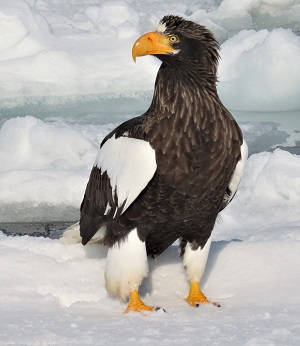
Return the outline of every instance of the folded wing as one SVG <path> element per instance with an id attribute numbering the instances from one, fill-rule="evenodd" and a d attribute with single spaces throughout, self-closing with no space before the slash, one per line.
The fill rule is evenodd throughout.
<path id="1" fill-rule="evenodd" d="M 157 168 L 156 161 L 155 152 L 151 147 L 149 143 L 143 140 L 124 136 L 117 137 L 115 134 L 107 139 L 101 147 L 92 170 L 81 207 L 80 228 L 80 234 L 82 238 L 82 243 L 86 244 L 100 228 L 105 232 L 105 224 L 119 217 L 134 201 L 151 180 Z"/>
<path id="2" fill-rule="evenodd" d="M 248 148 L 247 144 L 244 139 L 243 142 L 241 146 L 241 157 L 236 166 L 234 171 L 232 175 L 221 205 L 220 211 L 224 209 L 231 201 L 234 197 L 236 193 L 244 173 L 245 166 L 248 156 Z"/>

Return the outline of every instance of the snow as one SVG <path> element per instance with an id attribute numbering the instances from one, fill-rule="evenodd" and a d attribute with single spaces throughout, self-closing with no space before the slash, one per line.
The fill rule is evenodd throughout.
<path id="1" fill-rule="evenodd" d="M 300 93 L 300 39 L 290 30 L 281 28 L 270 31 L 265 29 L 257 32 L 253 30 L 243 30 L 222 45 L 222 62 L 219 70 L 220 82 L 218 90 L 223 101 L 229 108 L 254 111 L 272 111 L 300 109 L 300 101 L 298 96 Z"/>
<path id="2" fill-rule="evenodd" d="M 2 345 L 129 345 L 160 343 L 164 345 L 185 345 L 189 343 L 208 345 L 298 345 L 300 341 L 299 308 L 299 277 L 300 241 L 280 238 L 280 229 L 272 234 L 272 240 L 260 241 L 216 241 L 212 244 L 202 288 L 207 296 L 219 302 L 222 306 L 218 309 L 214 306 L 203 306 L 197 309 L 189 306 L 184 300 L 188 292 L 188 284 L 175 246 L 173 246 L 156 261 L 150 260 L 150 276 L 145 281 L 141 289 L 144 302 L 164 308 L 167 312 L 162 312 L 123 315 L 125 304 L 108 296 L 104 288 L 104 274 L 106 250 L 99 245 L 94 244 L 83 247 L 79 244 L 63 245 L 57 239 L 0 236 L 1 262 L 0 281 L 6 284 L 1 286 L 0 336 Z"/>
<path id="3" fill-rule="evenodd" d="M 138 0 L 0 0 L 0 241 L 0 345 L 126 345 L 146 344 L 257 345 L 300 345 L 299 305 L 300 215 L 300 98 L 300 5 L 298 0 L 178 0 L 172 1 Z M 151 273 L 140 288 L 144 301 L 164 308 L 167 312 L 122 315 L 125 304 L 107 295 L 104 286 L 104 273 L 107 250 L 99 245 L 64 244 L 58 239 L 61 232 L 51 226 L 52 222 L 77 222 L 83 193 L 101 141 L 108 132 L 126 119 L 143 113 L 149 105 L 159 62 L 151 57 L 142 57 L 135 65 L 131 57 L 132 45 L 140 34 L 154 29 L 163 15 L 169 13 L 180 15 L 205 25 L 214 32 L 221 45 L 218 90 L 224 105 L 230 109 L 242 128 L 250 153 L 242 183 L 234 199 L 218 218 L 202 286 L 208 297 L 219 302 L 223 307 L 205 306 L 198 309 L 191 308 L 184 300 L 188 292 L 188 284 L 175 244 L 156 260 L 149 260 Z M 51 237 L 9 236 L 2 229 L 22 232 L 36 230 Z"/>
<path id="4" fill-rule="evenodd" d="M 299 240 L 300 212 L 299 206 L 300 194 L 300 156 L 291 154 L 277 148 L 273 153 L 263 152 L 253 155 L 248 159 L 244 176 L 236 197 L 225 210 L 221 213 L 219 222 L 217 223 L 215 231 L 217 239 L 228 240 L 235 238 L 245 240 L 245 239 L 254 240 L 270 241 L 277 236 L 281 239 Z"/>
<path id="5" fill-rule="evenodd" d="M 16 215 L 9 215 L 13 204 L 17 204 L 22 211 L 24 203 L 32 207 L 41 204 L 55 205 L 57 204 L 70 206 L 78 208 L 84 189 L 91 164 L 95 159 L 98 148 L 96 143 L 100 141 L 97 137 L 102 132 L 94 133 L 94 142 L 90 138 L 90 126 L 80 127 L 80 131 L 69 127 L 64 124 L 49 124 L 31 116 L 20 118 L 13 118 L 5 122 L 0 131 L 0 159 L 2 163 L 0 175 L 1 197 L 0 205 L 4 207 L 2 222 L 17 221 Z M 21 210 L 20 220 L 29 218 L 27 211 L 23 217 Z M 97 131 L 97 127 L 93 127 L 93 131 Z"/>

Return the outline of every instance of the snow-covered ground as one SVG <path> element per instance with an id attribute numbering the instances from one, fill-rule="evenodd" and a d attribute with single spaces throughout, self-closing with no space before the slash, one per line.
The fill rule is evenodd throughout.
<path id="1" fill-rule="evenodd" d="M 189 306 L 184 300 L 188 292 L 188 287 L 176 249 L 174 245 L 155 262 L 151 261 L 151 274 L 142 287 L 145 302 L 162 307 L 168 312 L 159 311 L 147 314 L 122 314 L 126 306 L 107 295 L 104 288 L 103 275 L 106 251 L 95 244 L 84 248 L 79 245 L 63 245 L 57 240 L 23 237 L 0 237 L 1 260 L 0 278 L 1 282 L 0 344 L 5 345 L 167 345 L 300 345 L 299 305 L 300 299 L 299 287 L 300 283 L 299 272 L 300 250 L 299 239 L 282 238 L 278 229 L 269 240 L 226 241 L 213 242 L 203 285 L 206 294 L 220 303 L 222 307 L 204 306 L 197 309 Z"/>
<path id="2" fill-rule="evenodd" d="M 145 302 L 166 308 L 167 313 L 135 314 L 122 315 L 125 305 L 106 295 L 103 279 L 106 250 L 94 244 L 83 247 L 79 244 L 62 244 L 58 238 L 60 231 L 50 232 L 50 238 L 22 236 L 11 237 L 0 231 L 0 345 L 135 345 L 139 344 L 184 345 L 300 345 L 300 150 L 300 2 L 296 0 L 179 0 L 168 1 L 108 0 L 0 0 L 0 229 L 36 230 L 23 222 L 36 222 L 40 225 L 57 221 L 76 221 L 81 200 L 101 139 L 119 123 L 146 110 L 150 101 L 155 77 L 159 64 L 153 57 L 145 57 L 134 64 L 131 57 L 131 46 L 141 33 L 154 29 L 160 18 L 169 13 L 180 15 L 208 26 L 216 35 L 221 45 L 218 91 L 223 102 L 232 112 L 240 123 L 252 154 L 248 160 L 245 177 L 233 202 L 222 212 L 215 229 L 203 287 L 207 296 L 219 302 L 223 307 L 205 306 L 195 310 L 182 300 L 187 294 L 188 286 L 175 245 L 155 261 L 150 260 L 150 275 L 141 288 Z"/>

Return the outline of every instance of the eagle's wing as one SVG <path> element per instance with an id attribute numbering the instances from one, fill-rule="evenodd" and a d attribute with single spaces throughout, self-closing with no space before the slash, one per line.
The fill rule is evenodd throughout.
<path id="1" fill-rule="evenodd" d="M 80 228 L 80 234 L 82 238 L 82 243 L 86 244 L 105 223 L 114 219 L 123 213 L 128 208 L 147 185 L 152 178 L 157 168 L 155 152 L 147 141 L 139 139 L 122 136 L 117 137 L 115 133 L 113 136 L 107 139 L 101 147 L 92 170 L 81 207 Z"/>
<path id="2" fill-rule="evenodd" d="M 243 142 L 241 146 L 241 157 L 236 166 L 234 171 L 232 175 L 227 189 L 222 202 L 221 206 L 220 211 L 224 209 L 231 201 L 234 197 L 236 193 L 238 188 L 244 172 L 245 166 L 248 156 L 248 148 L 247 144 L 244 139 Z"/>

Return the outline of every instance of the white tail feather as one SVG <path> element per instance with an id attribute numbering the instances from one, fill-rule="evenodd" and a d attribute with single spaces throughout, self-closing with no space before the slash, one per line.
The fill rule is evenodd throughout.
<path id="1" fill-rule="evenodd" d="M 72 244 L 81 243 L 82 239 L 80 235 L 80 229 L 79 222 L 77 222 L 66 229 L 63 234 L 60 240 L 63 244 Z M 106 227 L 101 227 L 92 238 L 89 242 L 90 243 L 95 243 L 99 242 L 101 243 L 104 237 L 105 233 Z"/>

